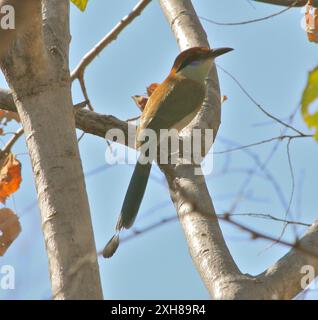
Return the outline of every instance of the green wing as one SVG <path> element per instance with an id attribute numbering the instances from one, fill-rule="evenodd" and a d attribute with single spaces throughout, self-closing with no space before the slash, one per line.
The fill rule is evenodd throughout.
<path id="1" fill-rule="evenodd" d="M 154 108 L 155 112 L 152 114 L 148 123 L 143 125 L 143 128 L 149 128 L 157 131 L 161 129 L 169 129 L 177 123 L 196 110 L 202 105 L 205 95 L 205 87 L 198 82 L 187 79 L 182 79 L 176 81 L 169 86 L 167 92 L 168 92 L 164 97 L 160 97 L 157 93 L 157 89 L 151 98 L 155 99 L 152 104 Z M 157 108 L 153 105 L 156 104 Z"/>

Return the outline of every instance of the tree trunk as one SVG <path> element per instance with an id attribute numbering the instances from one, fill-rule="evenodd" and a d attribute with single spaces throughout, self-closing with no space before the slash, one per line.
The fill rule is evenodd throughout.
<path id="1" fill-rule="evenodd" d="M 21 119 L 32 164 L 36 185 L 44 235 L 48 257 L 53 295 L 54 299 L 102 299 L 102 293 L 88 200 L 86 192 L 83 173 L 76 136 L 73 110 L 72 106 L 70 73 L 68 64 L 70 35 L 69 34 L 69 0 L 45 0 L 43 4 L 43 21 L 40 1 L 33 13 L 31 26 L 23 35 L 19 34 L 16 42 L 11 50 L 1 63 L 2 69 L 12 90 L 15 103 Z"/>

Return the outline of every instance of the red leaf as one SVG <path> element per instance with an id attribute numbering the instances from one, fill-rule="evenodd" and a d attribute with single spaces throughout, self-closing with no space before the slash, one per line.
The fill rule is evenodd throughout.
<path id="1" fill-rule="evenodd" d="M 17 238 L 21 231 L 21 227 L 17 215 L 11 210 L 7 208 L 4 208 L 0 209 L 0 256 L 3 256 L 7 250 L 16 238 Z"/>
<path id="2" fill-rule="evenodd" d="M 5 203 L 7 197 L 18 190 L 20 186 L 22 180 L 21 173 L 21 164 L 12 153 L 10 153 L 3 159 L 0 171 L 0 202 Z"/>

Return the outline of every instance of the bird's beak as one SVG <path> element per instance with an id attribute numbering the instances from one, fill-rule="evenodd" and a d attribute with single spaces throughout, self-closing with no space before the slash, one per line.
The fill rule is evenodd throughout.
<path id="1" fill-rule="evenodd" d="M 210 57 L 214 58 L 213 59 L 224 54 L 234 50 L 235 49 L 229 48 L 215 48 L 217 49 L 212 49 L 210 52 Z"/>

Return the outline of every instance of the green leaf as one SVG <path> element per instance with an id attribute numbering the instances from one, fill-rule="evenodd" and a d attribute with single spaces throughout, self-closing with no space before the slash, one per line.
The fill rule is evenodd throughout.
<path id="1" fill-rule="evenodd" d="M 318 65 L 315 69 L 310 72 L 309 73 L 308 77 L 307 84 L 304 90 L 301 102 L 301 110 L 304 120 L 309 128 L 314 128 L 316 129 L 315 138 L 318 142 L 318 111 L 317 111 L 312 114 L 309 112 L 309 108 L 312 104 L 314 101 L 318 102 Z"/>
<path id="2" fill-rule="evenodd" d="M 86 8 L 88 1 L 89 0 L 71 0 L 71 2 L 72 2 L 82 11 L 84 11 Z"/>

